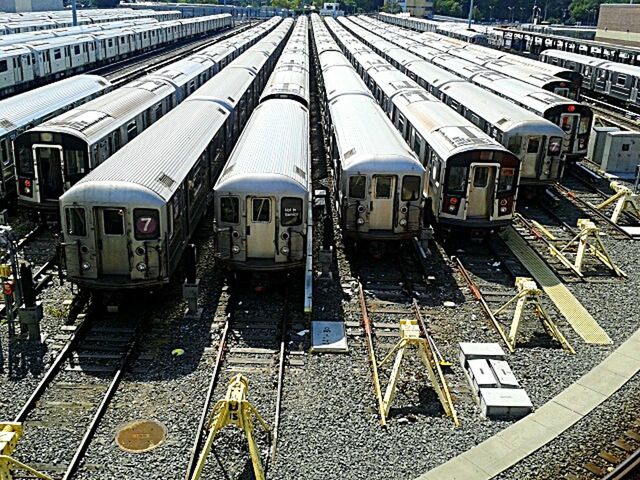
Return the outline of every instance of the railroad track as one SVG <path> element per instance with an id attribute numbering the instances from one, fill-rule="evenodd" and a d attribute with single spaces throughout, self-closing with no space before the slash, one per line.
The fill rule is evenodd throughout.
<path id="1" fill-rule="evenodd" d="M 29 428 L 20 443 L 20 459 L 38 470 L 64 480 L 69 480 L 75 476 L 94 435 L 125 373 L 136 356 L 144 328 L 145 321 L 142 311 L 128 310 L 102 317 L 95 312 L 80 318 L 76 324 L 63 327 L 63 332 L 55 337 L 60 342 L 52 348 L 58 351 L 52 355 L 53 362 L 15 418 L 15 422 L 28 422 Z M 35 457 L 28 458 L 35 453 Z"/>
<path id="2" fill-rule="evenodd" d="M 163 48 L 154 50 L 91 70 L 85 73 L 105 76 L 116 88 L 133 80 L 213 45 L 244 31 L 254 25 L 250 23 L 241 25 L 212 37 L 201 38 L 185 43 L 171 45 Z"/>
<path id="3" fill-rule="evenodd" d="M 247 283 L 243 282 L 236 287 L 223 289 L 216 314 L 219 335 L 214 364 L 199 423 L 195 434 L 185 478 L 190 480 L 196 470 L 206 441 L 211 413 L 216 401 L 224 398 L 230 381 L 238 373 L 248 378 L 248 398 L 269 425 L 271 431 L 270 435 L 263 435 L 257 421 L 255 432 L 260 450 L 269 448 L 268 454 L 261 455 L 263 468 L 267 471 L 276 459 L 285 372 L 287 364 L 292 368 L 304 366 L 304 358 L 297 352 L 290 351 L 290 342 L 294 330 L 301 327 L 297 322 L 298 301 L 293 298 L 295 287 L 284 284 L 277 292 L 270 292 L 264 296 L 246 290 Z M 201 478 L 220 478 L 219 475 L 228 475 L 228 470 L 245 469 L 244 458 L 238 460 L 237 445 L 244 443 L 241 432 L 224 430 L 215 438 L 216 452 L 221 450 L 229 454 L 222 456 L 235 464 L 222 465 L 214 460 L 212 453 L 204 464 Z"/>
<path id="4" fill-rule="evenodd" d="M 582 100 L 590 104 L 591 108 L 607 123 L 613 126 L 616 126 L 624 130 L 636 130 L 640 129 L 640 114 L 608 103 L 594 98 L 583 95 L 580 96 Z"/>

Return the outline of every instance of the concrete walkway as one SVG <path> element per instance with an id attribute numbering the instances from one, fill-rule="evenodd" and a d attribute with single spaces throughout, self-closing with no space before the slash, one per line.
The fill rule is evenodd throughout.
<path id="1" fill-rule="evenodd" d="M 564 431 L 585 417 L 595 408 L 612 395 L 640 370 L 640 329 L 597 366 L 551 400 L 531 414 L 478 445 L 458 456 L 420 476 L 415 480 L 477 480 L 490 479 L 517 463 L 557 437 Z"/>

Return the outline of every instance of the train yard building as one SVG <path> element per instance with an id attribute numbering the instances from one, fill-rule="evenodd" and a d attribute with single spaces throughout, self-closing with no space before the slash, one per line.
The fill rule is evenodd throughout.
<path id="1" fill-rule="evenodd" d="M 596 41 L 606 42 L 632 46 L 640 46 L 640 4 L 601 4 L 596 35 Z"/>

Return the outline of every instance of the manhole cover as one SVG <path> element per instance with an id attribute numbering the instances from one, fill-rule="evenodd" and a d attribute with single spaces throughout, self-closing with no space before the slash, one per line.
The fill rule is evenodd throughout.
<path id="1" fill-rule="evenodd" d="M 123 450 L 134 453 L 139 453 L 148 451 L 153 449 L 160 445 L 166 437 L 167 431 L 165 426 L 160 422 L 153 420 L 139 420 L 124 425 L 118 429 L 116 436 L 116 444 Z"/>

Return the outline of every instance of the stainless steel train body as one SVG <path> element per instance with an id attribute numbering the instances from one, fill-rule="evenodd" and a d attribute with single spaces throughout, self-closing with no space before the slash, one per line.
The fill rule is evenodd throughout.
<path id="1" fill-rule="evenodd" d="M 80 181 L 60 198 L 60 208 L 67 276 L 74 284 L 93 289 L 122 289 L 157 286 L 167 283 L 180 261 L 183 252 L 213 196 L 213 186 L 261 92 L 289 33 L 292 21 L 287 19 L 208 82 L 181 104 Z"/>
<path id="2" fill-rule="evenodd" d="M 310 212 L 311 182 L 309 126 L 309 53 L 307 17 L 300 17 L 260 98 L 260 103 L 251 116 L 214 188 L 214 224 L 216 255 L 227 267 L 237 270 L 265 271 L 286 270 L 305 266 L 309 236 L 312 228 Z"/>
<path id="3" fill-rule="evenodd" d="M 489 91 L 483 89 L 433 64 L 422 59 L 405 48 L 399 48 L 392 43 L 363 28 L 343 16 L 337 20 L 359 39 L 430 93 L 445 103 L 504 146 L 520 159 L 520 184 L 525 185 L 545 185 L 561 179 L 564 164 L 562 153 L 562 145 L 565 133 L 559 126 Z M 384 96 L 383 91 L 379 90 L 375 94 L 380 104 L 387 105 L 389 99 Z M 365 68 L 358 68 L 359 72 L 366 82 L 370 82 Z M 347 55 L 354 55 L 359 46 L 351 44 Z"/>
<path id="4" fill-rule="evenodd" d="M 445 53 L 433 56 L 432 49 L 425 52 L 428 47 L 416 48 L 412 46 L 409 51 L 430 62 L 458 76 L 514 103 L 554 123 L 562 128 L 565 134 L 562 152 L 567 159 L 574 160 L 580 159 L 586 155 L 593 114 L 588 106 L 571 100 L 489 69 Z M 353 20 L 361 26 L 367 29 L 368 24 L 358 19 Z M 384 34 L 384 28 L 379 33 Z"/>
<path id="5" fill-rule="evenodd" d="M 206 17 L 155 23 L 111 30 L 39 40 L 26 43 L 0 46 L 0 96 L 5 96 L 45 82 L 119 60 L 123 58 L 190 38 L 206 35 L 232 26 L 231 16 L 227 14 Z"/>
<path id="6" fill-rule="evenodd" d="M 541 60 L 552 65 L 569 68 L 582 75 L 584 88 L 596 94 L 631 107 L 640 108 L 640 67 L 606 60 L 569 52 L 557 50 L 545 50 L 540 55 Z"/>
<path id="7" fill-rule="evenodd" d="M 317 78 L 321 82 L 323 121 L 327 136 L 330 140 L 330 150 L 333 163 L 335 196 L 338 206 L 341 227 L 346 238 L 357 239 L 390 240 L 408 239 L 421 234 L 423 227 L 425 169 L 413 153 L 377 103 L 367 87 L 330 35 L 320 17 L 312 14 L 313 34 L 319 66 Z"/>
<path id="8" fill-rule="evenodd" d="M 57 209 L 58 198 L 65 191 L 190 95 L 218 72 L 222 63 L 227 64 L 263 36 L 276 25 L 276 20 L 270 20 L 217 45 L 170 65 L 44 123 L 20 135 L 16 140 L 16 166 L 18 186 L 18 197 L 21 204 L 38 210 Z"/>
<path id="9" fill-rule="evenodd" d="M 349 52 L 353 63 L 357 65 L 372 91 L 406 141 L 411 146 L 428 173 L 428 196 L 434 221 L 445 227 L 460 227 L 478 230 L 496 229 L 511 224 L 513 217 L 520 171 L 518 158 L 476 126 L 444 104 L 403 73 L 384 60 L 372 50 L 363 48 L 363 44 L 333 19 L 326 19 L 327 24 L 337 40 Z"/>
<path id="10" fill-rule="evenodd" d="M 462 49 L 474 54 L 462 57 L 475 63 L 486 64 L 487 67 L 564 96 L 576 100 L 580 99 L 581 78 L 568 68 L 551 68 L 543 62 L 500 51 L 476 42 L 453 42 L 451 38 L 439 37 L 429 34 L 422 34 L 427 44 L 436 49 L 441 44 L 443 49 L 451 50 L 454 55 L 464 55 Z M 389 24 L 420 31 L 434 31 L 421 29 L 423 19 L 411 18 L 402 18 L 394 15 L 382 14 L 377 18 Z M 360 16 L 364 21 L 376 22 L 370 17 Z M 396 33 L 407 33 L 396 29 Z M 516 69 L 519 64 L 524 70 Z M 498 63 L 492 63 L 492 59 L 498 60 Z M 501 32 L 495 31 L 491 34 L 497 34 Z M 561 84 L 569 82 L 568 86 Z M 559 82 L 558 78 L 565 81 Z M 376 24 L 380 27 L 380 21 Z M 550 77 L 558 77 L 554 79 Z"/>
<path id="11" fill-rule="evenodd" d="M 18 135 L 26 130 L 60 114 L 65 111 L 85 103 L 109 90 L 111 86 L 110 82 L 100 76 L 90 75 L 80 75 L 75 77 L 61 80 L 25 93 L 0 101 L 0 200 L 15 193 L 16 187 L 14 157 L 14 141 Z M 33 187 L 29 183 L 28 188 Z"/>

